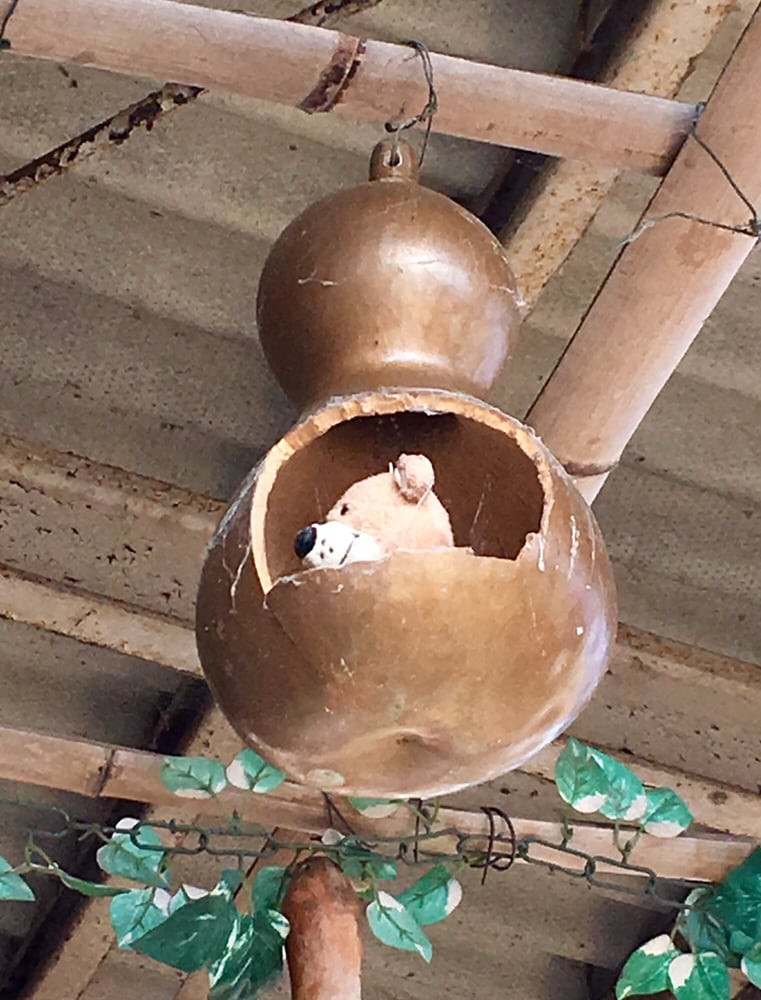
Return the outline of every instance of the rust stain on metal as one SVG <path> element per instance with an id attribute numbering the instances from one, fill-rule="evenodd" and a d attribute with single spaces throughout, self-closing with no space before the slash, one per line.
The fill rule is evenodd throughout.
<path id="1" fill-rule="evenodd" d="M 295 23 L 300 23 L 320 27 L 327 27 L 334 23 L 341 18 L 354 15 L 378 5 L 382 0 L 318 0 L 318 2 L 311 4 L 286 20 Z"/>
<path id="2" fill-rule="evenodd" d="M 321 74 L 314 88 L 297 106 L 308 114 L 329 112 L 341 99 L 359 68 L 366 45 L 366 40 L 340 33 L 336 48 L 328 64 Z"/>
<path id="3" fill-rule="evenodd" d="M 0 207 L 33 188 L 43 181 L 56 176 L 102 149 L 110 148 L 127 140 L 136 128 L 143 127 L 149 132 L 157 120 L 176 108 L 190 103 L 205 92 L 204 88 L 170 82 L 140 100 L 15 170 L 6 176 L 0 176 Z M 338 100 L 358 69 L 366 41 L 340 35 L 338 53 L 345 41 L 350 43 L 350 59 L 342 71 L 335 56 L 315 89 L 304 102 L 319 96 L 320 85 L 324 83 L 326 106 L 302 107 L 307 111 L 329 111 Z M 382 0 L 319 0 L 286 19 L 290 22 L 326 27 L 343 17 L 348 17 L 377 5 Z M 3 32 L 17 4 L 13 0 L 0 22 L 0 47 L 10 48 L 10 42 L 3 46 Z M 93 53 L 83 50 L 74 57 L 73 62 L 85 64 L 93 61 Z M 338 74 L 331 86 L 330 72 Z M 250 11 L 236 11 L 253 17 Z"/>
<path id="4" fill-rule="evenodd" d="M 140 100 L 15 170 L 0 179 L 0 207 L 9 203 L 12 199 L 51 177 L 60 175 L 71 166 L 94 154 L 99 149 L 119 145 L 128 139 L 134 130 L 140 127 L 150 131 L 158 119 L 175 107 L 189 103 L 202 93 L 202 88 L 169 83 Z"/>

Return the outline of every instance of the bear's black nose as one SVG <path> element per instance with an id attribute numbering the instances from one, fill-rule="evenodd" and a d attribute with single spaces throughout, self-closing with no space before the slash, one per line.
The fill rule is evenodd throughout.
<path id="1" fill-rule="evenodd" d="M 296 537 L 294 548 L 297 556 L 302 559 L 312 550 L 315 544 L 317 536 L 316 528 L 311 524 L 301 530 Z"/>

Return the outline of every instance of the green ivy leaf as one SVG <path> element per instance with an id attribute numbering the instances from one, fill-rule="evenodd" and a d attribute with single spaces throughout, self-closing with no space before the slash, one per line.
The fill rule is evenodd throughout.
<path id="1" fill-rule="evenodd" d="M 33 891 L 19 873 L 11 873 L 13 866 L 4 858 L 0 856 L 0 900 L 29 901 L 34 901 L 36 897 Z"/>
<path id="2" fill-rule="evenodd" d="M 228 900 L 232 900 L 235 894 L 243 884 L 244 878 L 242 872 L 238 869 L 223 869 L 218 883 L 213 892 L 223 894 Z"/>
<path id="3" fill-rule="evenodd" d="M 366 881 L 366 873 L 365 868 L 362 862 L 354 858 L 339 858 L 338 863 L 341 870 L 348 878 L 357 881 Z"/>
<path id="4" fill-rule="evenodd" d="M 252 896 L 255 912 L 259 913 L 266 910 L 279 910 L 290 876 L 288 869 L 281 866 L 271 865 L 263 868 L 256 874 L 252 889 Z"/>
<path id="5" fill-rule="evenodd" d="M 710 913 L 710 906 L 715 890 L 708 887 L 698 887 L 690 892 L 685 902 L 691 909 L 680 912 L 677 922 L 677 929 L 688 943 L 693 952 L 712 952 L 718 954 L 724 962 L 735 967 L 739 967 L 739 959 L 735 955 L 725 927 L 717 918 Z"/>
<path id="6" fill-rule="evenodd" d="M 609 783 L 605 773 L 599 762 L 592 756 L 588 748 L 574 738 L 570 738 L 556 763 L 555 780 L 561 798 L 582 814 L 596 812 L 606 802 L 609 792 Z"/>
<path id="7" fill-rule="evenodd" d="M 167 914 L 171 914 L 187 903 L 208 896 L 209 891 L 192 885 L 183 884 L 179 890 L 173 895 L 169 901 L 167 908 Z"/>
<path id="8" fill-rule="evenodd" d="M 284 942 L 290 932 L 290 924 L 287 918 L 278 910 L 274 910 L 270 909 L 259 914 L 259 923 L 262 927 L 266 926 L 273 932 Z"/>
<path id="9" fill-rule="evenodd" d="M 283 942 L 289 930 L 288 922 L 281 914 L 268 911 L 252 916 L 239 914 L 226 950 L 219 960 L 210 967 L 210 989 L 209 1000 L 250 1000 L 275 984 L 283 972 Z"/>
<path id="10" fill-rule="evenodd" d="M 434 867 L 408 889 L 399 895 L 398 900 L 420 925 L 424 926 L 438 922 L 448 916 L 456 907 L 462 899 L 462 888 L 460 883 L 452 877 L 446 866 L 439 864 Z"/>
<path id="11" fill-rule="evenodd" d="M 388 817 L 394 813 L 402 803 L 398 800 L 379 798 L 361 798 L 349 797 L 349 801 L 355 810 L 369 818 L 379 819 Z"/>
<path id="12" fill-rule="evenodd" d="M 430 962 L 432 955 L 432 945 L 414 917 L 401 902 L 385 892 L 379 892 L 376 899 L 367 907 L 366 914 L 369 925 L 373 933 L 380 941 L 397 949 L 416 952 L 422 956 L 426 962 Z"/>
<path id="13" fill-rule="evenodd" d="M 395 879 L 397 876 L 397 866 L 393 861 L 376 856 L 363 862 L 364 872 L 370 874 L 375 881 L 382 881 Z"/>
<path id="14" fill-rule="evenodd" d="M 395 862 L 386 856 L 370 850 L 354 837 L 345 835 L 334 829 L 328 828 L 320 840 L 327 848 L 341 848 L 332 853 L 333 860 L 349 878 L 362 881 L 373 880 L 377 881 L 397 878 L 397 868 Z"/>
<path id="15" fill-rule="evenodd" d="M 215 760 L 199 757 L 166 757 L 163 763 L 160 775 L 162 783 L 175 794 L 181 797 L 203 799 L 210 798 L 222 791 L 228 785 L 224 765 Z"/>
<path id="16" fill-rule="evenodd" d="M 285 774 L 267 762 L 260 756 L 252 750 L 247 748 L 237 755 L 227 768 L 227 780 L 236 787 L 260 793 L 271 792 L 282 784 L 285 779 Z"/>
<path id="17" fill-rule="evenodd" d="M 110 907 L 110 917 L 119 947 L 126 949 L 132 949 L 136 941 L 166 919 L 167 914 L 165 908 L 156 904 L 154 897 L 163 891 L 148 888 L 131 890 L 112 899 Z"/>
<path id="18" fill-rule="evenodd" d="M 340 841 L 342 849 L 336 860 L 343 873 L 349 878 L 361 881 L 371 879 L 377 881 L 393 879 L 397 877 L 397 867 L 394 861 L 382 855 L 376 853 L 358 844 L 349 837 L 345 837 Z"/>
<path id="19" fill-rule="evenodd" d="M 667 788 L 646 789 L 647 806 L 646 810 L 640 821 L 641 826 L 647 833 L 657 837 L 665 838 L 677 836 L 689 827 L 693 820 L 693 816 L 680 796 L 671 789 Z"/>
<path id="20" fill-rule="evenodd" d="M 210 966 L 209 973 L 210 987 L 209 1000 L 247 1000 L 251 995 L 251 972 L 255 959 L 254 948 L 256 933 L 253 917 L 246 914 L 238 914 L 233 932 L 223 955 Z"/>
<path id="21" fill-rule="evenodd" d="M 761 941 L 752 947 L 744 956 L 741 963 L 741 970 L 751 983 L 755 986 L 761 988 Z"/>
<path id="22" fill-rule="evenodd" d="M 249 977 L 254 996 L 259 996 L 260 992 L 270 989 L 281 977 L 283 970 L 284 941 L 290 929 L 288 922 L 282 914 L 273 915 L 271 911 L 264 916 L 254 915 L 255 940 L 254 957 Z"/>
<path id="23" fill-rule="evenodd" d="M 708 952 L 681 954 L 672 959 L 668 969 L 669 987 L 678 1000 L 730 1000 L 730 984 L 728 968 L 718 955 Z"/>
<path id="24" fill-rule="evenodd" d="M 107 884 L 94 882 L 81 879 L 71 875 L 60 869 L 56 869 L 56 874 L 60 881 L 70 889 L 74 890 L 87 897 L 93 898 L 114 897 L 131 891 L 127 889 L 115 887 Z"/>
<path id="25" fill-rule="evenodd" d="M 624 1000 L 629 996 L 654 994 L 665 990 L 669 987 L 668 971 L 671 961 L 680 954 L 673 944 L 668 934 L 663 934 L 647 942 L 634 952 L 626 962 L 616 985 L 616 1000 Z"/>
<path id="26" fill-rule="evenodd" d="M 750 950 L 756 946 L 756 942 L 748 935 L 741 931 L 731 931 L 729 939 L 730 949 L 739 956 L 745 956 Z"/>
<path id="27" fill-rule="evenodd" d="M 730 936 L 734 933 L 736 941 L 761 941 L 761 847 L 757 847 L 746 860 L 729 872 L 722 883 L 713 892 L 705 908 L 706 912 L 724 927 Z"/>
<path id="28" fill-rule="evenodd" d="M 134 942 L 133 950 L 186 973 L 191 973 L 216 962 L 225 953 L 227 945 L 235 929 L 238 912 L 225 893 L 215 891 L 201 898 L 188 901 Z"/>
<path id="29" fill-rule="evenodd" d="M 96 856 L 97 862 L 103 871 L 113 875 L 119 875 L 128 879 L 155 886 L 167 886 L 167 875 L 161 871 L 164 860 L 164 851 L 159 849 L 163 847 L 161 840 L 155 830 L 148 826 L 141 826 L 137 829 L 139 821 L 135 819 L 123 819 L 117 825 L 116 830 L 108 843 L 99 848 Z"/>
<path id="30" fill-rule="evenodd" d="M 588 748 L 588 753 L 601 768 L 608 783 L 606 800 L 599 808 L 600 813 L 610 819 L 631 820 L 639 819 L 645 812 L 647 805 L 644 786 L 638 777 L 626 766 L 609 756 L 594 748 Z"/>

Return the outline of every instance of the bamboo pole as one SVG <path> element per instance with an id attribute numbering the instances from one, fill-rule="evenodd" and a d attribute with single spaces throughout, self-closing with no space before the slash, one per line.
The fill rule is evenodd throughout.
<path id="1" fill-rule="evenodd" d="M 542 289 L 563 264 L 582 236 L 620 174 L 617 170 L 577 161 L 554 160 L 545 164 L 500 234 L 514 273 L 520 277 L 520 288 L 528 312 L 533 308 Z M 729 4 L 697 4 L 690 0 L 651 0 L 629 30 L 626 39 L 597 80 L 608 87 L 674 98 L 685 77 L 691 76 L 694 60 L 702 53 L 730 10 Z M 608 16 L 612 22 L 621 15 L 617 4 L 610 8 Z"/>
<path id="2" fill-rule="evenodd" d="M 357 895 L 349 879 L 327 858 L 319 857 L 307 861 L 296 870 L 289 885 L 282 911 L 290 922 L 291 930 L 286 942 L 286 952 L 291 982 L 292 1000 L 361 1000 L 361 969 L 363 945 L 359 922 L 361 909 Z"/>
<path id="3" fill-rule="evenodd" d="M 190 84 L 293 105 L 309 112 L 332 111 L 359 120 L 382 121 L 407 117 L 423 109 L 429 96 L 421 61 L 409 47 L 358 38 L 325 29 L 164 0 L 22 0 L 12 14 L 4 32 L 12 53 Z M 611 166 L 659 174 L 665 172 L 682 143 L 694 117 L 694 106 L 647 95 L 619 91 L 584 82 L 478 63 L 435 53 L 431 56 L 439 107 L 432 124 L 438 132 Z M 9 9 L 9 0 L 0 0 L 0 11 Z"/>
<path id="4" fill-rule="evenodd" d="M 527 420 L 574 476 L 587 501 L 593 501 L 639 424 L 758 240 L 755 236 L 710 225 L 748 227 L 751 212 L 708 153 L 694 140 L 688 140 L 644 215 L 655 223 L 624 249 L 554 371 L 528 413 Z M 698 124 L 696 133 L 716 153 L 751 203 L 761 202 L 761 118 L 761 11 L 759 7 L 727 65 Z"/>
<path id="5" fill-rule="evenodd" d="M 169 792 L 160 779 L 163 755 L 4 727 L 0 727 L 0 779 L 77 793 L 92 798 L 120 799 L 168 807 L 173 817 L 201 822 L 204 816 L 217 819 L 237 813 L 241 820 L 268 828 L 281 826 L 311 834 L 323 834 L 330 822 L 322 795 L 314 790 L 288 783 L 268 795 L 257 795 L 229 788 L 211 799 L 186 799 Z M 729 869 L 741 862 L 758 842 L 758 838 L 732 838 L 717 834 L 698 834 L 665 841 L 643 834 L 636 848 L 635 863 L 653 868 L 661 877 L 720 881 Z M 437 854 L 454 854 L 458 842 L 453 830 L 473 838 L 474 849 L 485 849 L 491 824 L 484 814 L 442 807 L 438 813 L 434 837 L 426 842 L 426 851 Z M 416 817 L 402 805 L 386 819 L 372 819 L 352 813 L 352 825 L 362 837 L 414 838 Z M 573 845 L 577 850 L 607 857 L 615 856 L 612 826 L 582 823 L 575 827 Z M 556 844 L 562 840 L 563 829 L 560 823 L 512 817 L 517 838 L 534 837 Z M 538 846 L 531 856 L 582 871 L 584 859 L 558 855 L 555 850 Z"/>

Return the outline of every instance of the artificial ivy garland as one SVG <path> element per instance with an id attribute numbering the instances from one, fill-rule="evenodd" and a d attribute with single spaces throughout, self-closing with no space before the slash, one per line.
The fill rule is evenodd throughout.
<path id="1" fill-rule="evenodd" d="M 78 879 L 64 871 L 31 839 L 22 863 L 14 868 L 0 856 L 0 900 L 34 901 L 35 896 L 24 875 L 34 871 L 56 877 L 67 887 L 90 897 L 111 896 L 111 920 L 118 944 L 186 973 L 208 970 L 211 1000 L 253 1000 L 274 984 L 284 969 L 284 943 L 291 928 L 281 910 L 292 869 L 271 864 L 257 870 L 245 907 L 239 910 L 234 897 L 242 890 L 243 876 L 239 869 L 224 869 L 212 891 L 184 884 L 171 892 L 171 852 L 155 829 L 134 819 L 123 819 L 96 855 L 102 871 L 138 884 L 132 889 Z M 750 982 L 761 987 L 761 848 L 757 848 L 746 860 L 730 872 L 720 885 L 696 887 L 689 895 L 670 935 L 662 934 L 638 948 L 626 962 L 616 987 L 617 1000 L 669 990 L 679 1000 L 730 1000 L 729 968 L 740 968 Z M 432 945 L 423 928 L 449 916 L 463 896 L 456 869 L 468 866 L 468 858 L 435 864 L 408 889 L 394 896 L 382 886 L 397 877 L 396 861 L 354 836 L 330 830 L 307 850 L 325 854 L 339 866 L 366 902 L 366 920 L 373 934 L 385 944 L 432 959 Z M 615 842 L 625 859 L 632 853 L 642 832 L 661 837 L 679 836 L 693 820 L 683 800 L 671 788 L 646 788 L 629 768 L 598 750 L 570 738 L 556 764 L 555 781 L 561 797 L 573 810 L 586 814 L 596 812 L 615 821 Z M 247 748 L 226 767 L 221 762 L 201 757 L 166 757 L 161 774 L 165 786 L 180 797 L 209 798 L 230 784 L 261 795 L 276 790 L 286 776 Z M 384 816 L 404 804 L 391 799 L 349 799 L 355 809 L 368 817 Z M 620 844 L 621 823 L 627 824 L 628 842 Z M 566 824 L 566 841 L 572 837 L 572 826 Z"/>

